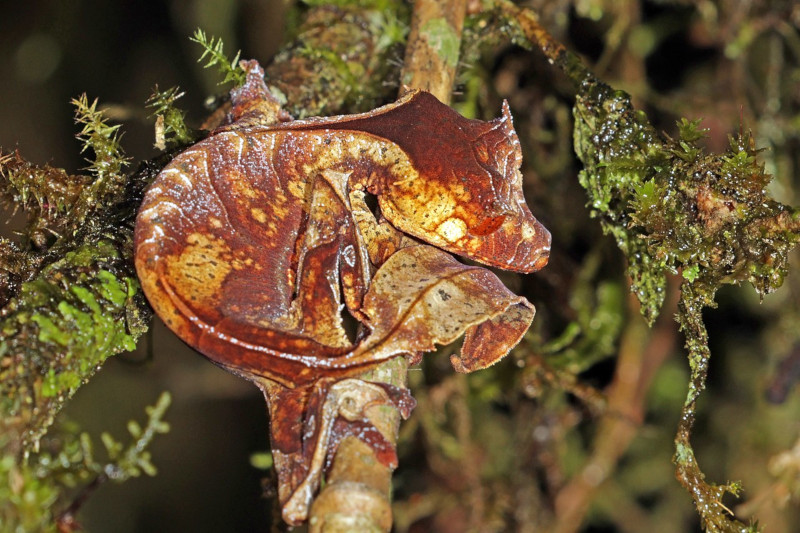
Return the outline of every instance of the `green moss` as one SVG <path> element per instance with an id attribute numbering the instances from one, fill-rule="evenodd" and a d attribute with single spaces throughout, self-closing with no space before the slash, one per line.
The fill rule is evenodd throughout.
<path id="1" fill-rule="evenodd" d="M 420 29 L 421 37 L 428 43 L 432 50 L 436 51 L 444 60 L 447 66 L 454 69 L 459 60 L 460 44 L 461 40 L 447 20 L 443 18 L 436 18 L 428 21 Z"/>
<path id="2" fill-rule="evenodd" d="M 644 315 L 652 324 L 663 301 L 664 276 L 668 272 L 683 272 L 686 280 L 691 282 L 703 280 L 708 287 L 748 280 L 763 294 L 780 286 L 786 270 L 786 255 L 797 240 L 797 223 L 792 220 L 792 210 L 773 201 L 764 191 L 771 178 L 766 174 L 748 135 L 731 140 L 731 151 L 725 154 L 707 154 L 698 143 L 705 135 L 698 122 L 683 120 L 678 124 L 679 140 L 663 139 L 655 134 L 645 116 L 633 109 L 628 95 L 597 83 L 578 95 L 575 108 L 575 149 L 585 166 L 578 178 L 589 194 L 590 214 L 600 218 L 604 231 L 613 236 L 628 260 L 633 289 L 641 301 Z"/>
<path id="3" fill-rule="evenodd" d="M 575 120 L 574 143 L 576 153 L 585 166 L 579 175 L 579 181 L 589 194 L 589 202 L 592 216 L 599 217 L 604 232 L 611 235 L 629 261 L 628 272 L 632 281 L 632 289 L 641 302 L 643 315 L 651 323 L 655 320 L 664 298 L 666 263 L 656 255 L 648 254 L 648 241 L 641 233 L 629 227 L 633 208 L 639 206 L 649 213 L 659 209 L 657 193 L 661 192 L 659 183 L 653 180 L 656 173 L 666 168 L 668 156 L 661 150 L 657 136 L 644 115 L 634 109 L 627 94 L 598 83 L 577 96 L 574 112 Z"/>
<path id="4" fill-rule="evenodd" d="M 49 165 L 39 166 L 24 160 L 18 152 L 4 155 L 0 154 L 0 198 L 22 210 L 28 216 L 28 223 L 22 236 L 25 242 L 14 254 L 0 253 L 0 268 L 21 275 L 20 271 L 31 267 L 30 261 L 35 262 L 35 256 L 25 253 L 28 243 L 32 249 L 40 250 L 45 249 L 55 241 L 57 237 L 70 230 L 72 223 L 71 212 L 79 200 L 84 188 L 92 182 L 91 176 L 70 175 L 63 169 L 53 167 Z"/>
<path id="5" fill-rule="evenodd" d="M 19 293 L 5 308 L 6 315 L 0 322 L 0 330 L 3 334 L 0 344 L 0 354 L 7 362 L 0 371 L 0 404 L 5 415 L 15 417 L 27 428 L 25 439 L 33 442 L 43 434 L 58 409 L 96 370 L 110 355 L 135 348 L 135 340 L 146 328 L 147 315 L 136 278 L 118 247 L 128 248 L 126 244 L 103 238 L 79 246 L 45 268 L 32 280 L 23 284 Z M 35 398 L 38 408 L 32 413 L 27 410 L 29 398 Z"/>
<path id="6" fill-rule="evenodd" d="M 14 456 L 10 455 L 5 455 L 0 458 L 0 493 L 0 525 L 3 531 L 13 532 L 22 531 L 33 531 L 45 533 L 56 532 L 57 528 L 53 514 L 50 510 L 58 500 L 60 492 L 58 487 L 44 480 L 38 478 L 30 467 L 18 464 Z M 0 446 L 6 443 L 0 442 Z"/>
<path id="7" fill-rule="evenodd" d="M 198 61 L 199 62 L 206 60 L 205 68 L 210 68 L 214 67 L 218 68 L 223 79 L 219 84 L 231 83 L 235 86 L 239 86 L 245 83 L 246 74 L 239 64 L 240 52 L 237 52 L 233 60 L 230 62 L 224 52 L 224 45 L 221 39 L 217 39 L 213 37 L 208 38 L 203 30 L 198 28 L 195 32 L 190 40 L 201 45 L 203 52 Z"/>
<path id="8" fill-rule="evenodd" d="M 341 56 L 330 49 L 325 47 L 316 47 L 307 42 L 306 45 L 298 51 L 300 55 L 316 62 L 323 62 L 330 65 L 338 78 L 342 81 L 347 90 L 348 94 L 352 94 L 356 90 L 364 74 L 364 66 L 357 63 L 348 61 Z"/>
<path id="9" fill-rule="evenodd" d="M 690 282 L 694 282 L 698 278 L 700 270 L 699 265 L 695 264 L 683 269 L 681 273 L 683 278 Z"/>
<path id="10" fill-rule="evenodd" d="M 365 51 L 358 47 L 342 46 L 346 41 L 337 38 L 331 39 L 304 38 L 301 33 L 301 39 L 294 53 L 313 62 L 315 69 L 324 74 L 323 85 L 343 91 L 340 97 L 349 105 L 358 105 L 360 101 L 371 97 L 364 85 L 364 80 L 368 78 L 373 61 L 363 61 L 358 57 Z M 406 10 L 398 7 L 397 3 L 390 0 L 370 0 L 363 2 L 344 2 L 334 3 L 341 11 L 337 25 L 329 28 L 331 34 L 353 33 L 351 26 L 355 22 L 354 17 L 361 17 L 362 21 L 359 25 L 366 34 L 375 38 L 370 51 L 371 59 L 384 54 L 396 45 L 403 43 L 408 32 L 408 27 L 403 16 Z M 307 110 L 295 111 L 301 117 L 307 114 L 316 114 Z M 358 8 L 358 14 L 350 11 Z M 318 6 L 322 8 L 329 2 Z"/>
<path id="11" fill-rule="evenodd" d="M 63 367 L 57 374 L 51 367 L 42 383 L 41 393 L 45 398 L 62 395 L 70 396 L 109 355 L 135 349 L 135 340 L 128 332 L 123 321 L 119 320 L 129 296 L 135 289 L 137 282 L 130 278 L 118 279 L 107 270 L 100 270 L 94 281 L 86 286 L 73 284 L 69 289 L 71 299 L 59 301 L 54 314 L 49 308 L 31 313 L 30 320 L 39 326 L 38 341 L 44 345 L 54 345 L 64 351 L 64 362 L 76 361 L 74 371 Z"/>
<path id="12" fill-rule="evenodd" d="M 165 91 L 160 91 L 157 85 L 145 105 L 154 111 L 151 116 L 156 117 L 156 147 L 162 149 L 177 147 L 187 145 L 197 140 L 197 134 L 188 127 L 185 122 L 185 112 L 175 106 L 175 102 L 185 94 L 179 91 L 178 87 L 173 87 Z"/>
<path id="13" fill-rule="evenodd" d="M 91 149 L 95 156 L 87 160 L 90 164 L 90 168 L 100 179 L 120 174 L 128 162 L 119 142 L 119 124 L 115 125 L 108 124 L 103 111 L 98 108 L 98 100 L 96 99 L 90 104 L 85 93 L 78 98 L 71 101 L 75 108 L 75 120 L 77 124 L 82 125 L 82 129 L 77 136 L 83 143 L 81 153 Z"/>

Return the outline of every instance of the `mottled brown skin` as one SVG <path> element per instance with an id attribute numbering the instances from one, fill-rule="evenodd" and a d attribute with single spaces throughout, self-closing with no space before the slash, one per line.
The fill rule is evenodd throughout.
<path id="1" fill-rule="evenodd" d="M 287 502 L 305 479 L 316 443 L 303 436 L 320 431 L 302 427 L 322 423 L 313 414 L 320 409 L 332 384 L 397 355 L 416 356 L 467 331 L 466 348 L 453 364 L 462 372 L 485 367 L 504 355 L 520 338 L 533 316 L 533 306 L 510 293 L 493 277 L 484 283 L 478 268 L 463 266 L 403 235 L 490 265 L 520 272 L 532 272 L 546 265 L 551 237 L 528 210 L 521 193 L 520 148 L 506 104 L 501 118 L 488 122 L 465 119 L 427 93 L 414 91 L 395 103 L 364 114 L 290 122 L 264 86 L 260 66 L 247 61 L 248 82 L 233 94 L 232 121 L 179 155 L 165 167 L 146 194 L 138 216 L 135 234 L 136 265 L 144 291 L 156 312 L 179 337 L 217 364 L 258 383 L 267 392 L 282 502 Z M 394 309 L 398 323 L 380 326 L 378 316 L 393 296 L 372 295 L 369 284 L 385 262 L 388 270 L 376 290 L 393 291 L 392 272 L 405 272 L 417 263 L 386 262 L 402 249 L 403 261 L 423 261 L 434 277 L 440 269 L 448 270 L 457 282 L 483 294 L 485 312 L 472 322 L 462 317 L 458 331 L 430 330 L 423 319 L 408 321 L 405 311 Z M 346 330 L 342 308 L 361 324 L 354 339 Z M 365 195 L 375 195 L 381 209 L 378 220 L 366 207 Z M 303 509 L 283 514 L 290 524 L 304 520 Z M 403 403 L 402 396 L 387 394 L 387 401 Z M 377 340 L 371 330 L 386 332 Z M 415 345 L 413 335 L 427 337 Z"/>

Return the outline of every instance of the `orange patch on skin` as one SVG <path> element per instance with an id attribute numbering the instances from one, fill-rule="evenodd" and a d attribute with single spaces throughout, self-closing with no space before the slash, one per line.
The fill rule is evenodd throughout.
<path id="1" fill-rule="evenodd" d="M 252 208 L 250 211 L 252 217 L 257 221 L 262 224 L 266 223 L 268 219 L 267 215 L 263 209 L 257 208 Z"/>
<path id="2" fill-rule="evenodd" d="M 205 305 L 214 305 L 218 302 L 225 279 L 232 268 L 231 261 L 231 250 L 223 239 L 214 237 L 203 233 L 191 233 L 186 240 L 187 244 L 183 249 L 180 255 L 166 257 L 166 275 L 170 284 L 181 298 L 189 302 L 196 302 Z"/>

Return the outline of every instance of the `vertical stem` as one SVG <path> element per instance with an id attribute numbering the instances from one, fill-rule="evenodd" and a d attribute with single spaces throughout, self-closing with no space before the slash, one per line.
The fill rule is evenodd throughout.
<path id="1" fill-rule="evenodd" d="M 391 468 L 385 466 L 379 461 L 370 447 L 355 437 L 346 437 L 340 444 L 323 488 L 311 506 L 309 529 L 312 533 L 331 533 L 359 531 L 374 532 L 389 531 L 392 525 L 391 502 Z M 412 89 L 423 89 L 432 93 L 442 102 L 449 103 L 460 51 L 461 35 L 466 8 L 466 0 L 415 0 L 411 31 L 407 46 L 402 76 L 403 92 Z M 405 357 L 397 357 L 384 363 L 372 371 L 359 377 L 366 381 L 379 382 L 398 387 L 406 387 L 408 363 Z M 385 404 L 367 408 L 367 417 L 392 445 L 396 443 L 401 416 L 397 408 Z"/>
<path id="2" fill-rule="evenodd" d="M 735 482 L 722 485 L 708 483 L 698 464 L 690 441 L 692 429 L 695 421 L 697 402 L 700 394 L 705 388 L 711 353 L 708 344 L 708 335 L 702 316 L 703 308 L 713 303 L 714 292 L 705 287 L 695 287 L 701 283 L 684 282 L 681 287 L 681 295 L 677 317 L 681 329 L 686 337 L 686 346 L 689 352 L 690 374 L 689 389 L 681 415 L 675 440 L 676 453 L 673 460 L 676 466 L 676 478 L 691 495 L 705 530 L 711 533 L 738 533 L 749 530 L 746 525 L 735 519 L 732 512 L 723 504 L 722 499 L 727 492 L 738 495 L 739 487 Z"/>
<path id="3" fill-rule="evenodd" d="M 415 0 L 410 33 L 407 45 L 401 81 L 405 89 L 422 89 L 430 92 L 444 103 L 449 103 L 459 57 L 462 30 L 466 9 L 466 0 Z"/>
<path id="4" fill-rule="evenodd" d="M 309 530 L 313 533 L 342 533 L 356 531 L 376 532 L 389 531 L 392 525 L 391 500 L 391 475 L 393 469 L 382 464 L 371 447 L 356 437 L 348 436 L 339 445 L 332 466 L 326 478 L 326 484 L 313 503 L 310 511 Z M 366 417 L 392 445 L 396 443 L 401 417 L 398 409 L 390 405 L 381 404 L 365 408 Z M 406 387 L 408 362 L 403 356 L 386 361 L 372 371 L 358 377 L 366 381 L 383 383 L 397 387 Z"/>

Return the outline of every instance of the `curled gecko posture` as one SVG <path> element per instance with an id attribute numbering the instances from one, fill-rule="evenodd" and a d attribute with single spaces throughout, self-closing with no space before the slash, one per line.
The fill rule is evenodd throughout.
<path id="1" fill-rule="evenodd" d="M 460 373 L 487 367 L 508 353 L 526 331 L 535 314 L 532 304 L 510 292 L 489 270 L 463 264 L 449 254 L 455 253 L 488 265 L 519 272 L 534 272 L 549 260 L 550 235 L 526 207 L 521 188 L 521 151 L 506 103 L 501 117 L 489 122 L 466 119 L 428 93 L 410 92 L 394 103 L 363 114 L 292 121 L 265 87 L 262 69 L 253 61 L 241 63 L 248 72 L 246 84 L 233 91 L 230 122 L 175 157 L 162 171 L 146 193 L 137 220 L 135 236 L 136 266 L 147 298 L 163 321 L 184 341 L 217 364 L 258 384 L 264 390 L 270 411 L 271 439 L 284 518 L 291 525 L 306 520 L 311 499 L 342 432 L 362 424 L 358 433 L 388 466 L 396 461 L 394 449 L 379 430 L 367 431 L 366 405 L 395 404 L 406 417 L 414 404 L 407 391 L 352 378 L 399 354 L 417 362 L 422 353 L 466 335 L 461 352 L 450 359 Z"/>

